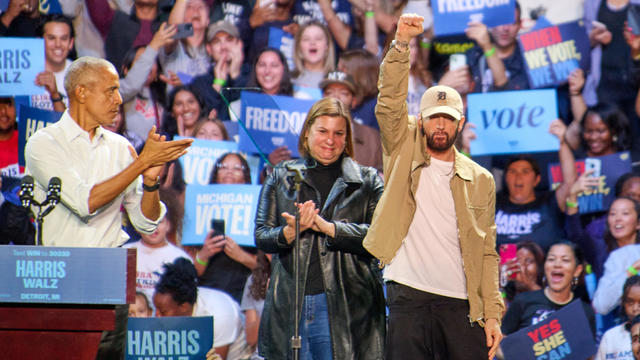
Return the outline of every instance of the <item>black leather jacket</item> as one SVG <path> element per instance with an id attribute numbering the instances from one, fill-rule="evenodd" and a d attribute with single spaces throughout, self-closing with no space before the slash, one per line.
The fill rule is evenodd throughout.
<path id="1" fill-rule="evenodd" d="M 377 203 L 383 191 L 383 183 L 375 169 L 359 165 L 346 155 L 342 160 L 342 173 L 333 186 L 320 214 L 326 220 L 335 222 L 336 228 L 335 239 L 309 229 L 300 234 L 300 303 L 302 303 L 313 240 L 317 242 L 328 308 L 333 354 L 333 359 L 383 359 L 383 349 L 385 334 L 385 312 L 381 278 L 374 258 L 363 248 L 362 241 L 367 232 Z M 294 296 L 293 247 L 286 242 L 282 229 L 286 224 L 281 212 L 295 213 L 294 203 L 296 198 L 293 182 L 293 175 L 282 166 L 278 166 L 267 179 L 262 189 L 255 222 L 256 226 L 255 234 L 257 247 L 268 253 L 273 253 L 271 279 L 262 316 L 259 337 L 259 348 L 262 355 L 269 360 L 287 359 L 291 357 L 290 342 L 294 325 Z M 302 202 L 312 198 L 318 205 L 320 194 L 306 178 L 301 187 Z M 305 160 L 297 159 L 287 163 L 301 163 Z"/>

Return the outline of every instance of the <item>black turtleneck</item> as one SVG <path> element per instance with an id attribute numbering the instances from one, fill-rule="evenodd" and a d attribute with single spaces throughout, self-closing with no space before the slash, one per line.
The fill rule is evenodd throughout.
<path id="1" fill-rule="evenodd" d="M 318 163 L 315 167 L 308 169 L 306 177 L 313 186 L 317 189 L 320 194 L 320 203 L 316 205 L 321 211 L 328 197 L 332 187 L 336 180 L 341 176 L 342 172 L 341 166 L 342 162 L 342 156 L 338 160 L 331 164 L 325 165 Z M 312 243 L 312 249 L 305 290 L 305 295 L 313 295 L 325 292 L 318 249 L 317 240 Z"/>

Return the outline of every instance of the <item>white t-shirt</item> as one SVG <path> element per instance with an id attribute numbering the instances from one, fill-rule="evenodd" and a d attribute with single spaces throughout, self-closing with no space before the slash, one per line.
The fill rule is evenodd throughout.
<path id="1" fill-rule="evenodd" d="M 621 324 L 605 332 L 602 338 L 594 360 L 634 360 L 631 344 L 631 337 L 630 332 L 626 329 L 625 324 Z"/>
<path id="2" fill-rule="evenodd" d="M 243 322 L 243 318 L 238 303 L 227 294 L 219 290 L 202 287 L 198 287 L 198 293 L 197 300 L 192 315 L 195 316 L 213 316 L 214 320 L 214 347 L 219 347 L 230 344 L 226 360 L 244 359 L 250 357 L 252 351 L 246 341 Z"/>
<path id="3" fill-rule="evenodd" d="M 173 263 L 178 258 L 183 257 L 191 261 L 190 257 L 186 252 L 174 245 L 168 242 L 165 246 L 157 248 L 153 248 L 146 245 L 141 241 L 125 244 L 123 248 L 133 248 L 137 249 L 136 290 L 145 293 L 153 309 L 153 295 L 155 291 L 155 286 L 159 280 L 160 276 L 163 272 L 163 264 L 168 263 Z"/>
<path id="4" fill-rule="evenodd" d="M 406 237 L 392 262 L 384 270 L 384 280 L 391 280 L 419 290 L 445 296 L 463 299 L 467 298 L 465 273 L 464 273 L 454 203 L 450 185 L 450 181 L 454 174 L 453 162 L 444 162 L 432 157 L 430 165 L 421 169 L 420 178 L 416 194 L 416 201 L 417 207 Z"/>

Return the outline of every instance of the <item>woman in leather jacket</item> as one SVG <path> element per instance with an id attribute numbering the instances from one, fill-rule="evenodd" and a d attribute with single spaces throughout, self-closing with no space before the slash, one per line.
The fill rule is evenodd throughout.
<path id="1" fill-rule="evenodd" d="M 255 236 L 258 248 L 273 255 L 272 272 L 259 332 L 259 350 L 267 360 L 291 358 L 291 340 L 294 330 L 294 321 L 299 321 L 302 342 L 299 359 L 382 359 L 385 330 L 384 299 L 378 267 L 372 256 L 361 245 L 368 230 L 375 207 L 383 191 L 383 184 L 375 169 L 358 165 L 351 157 L 353 151 L 350 111 L 341 101 L 325 97 L 312 106 L 303 125 L 298 145 L 300 159 L 287 161 L 275 167 L 263 186 L 257 211 Z M 294 319 L 294 276 L 293 267 L 296 205 L 300 212 L 300 252 L 299 301 L 302 305 L 300 319 Z M 303 164 L 307 166 L 300 189 L 301 201 L 297 204 L 293 176 L 285 167 Z"/>

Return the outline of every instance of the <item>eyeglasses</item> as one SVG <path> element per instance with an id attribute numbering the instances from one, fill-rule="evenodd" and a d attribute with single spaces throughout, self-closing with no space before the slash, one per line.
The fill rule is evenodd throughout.
<path id="1" fill-rule="evenodd" d="M 222 163 L 220 163 L 216 165 L 219 171 L 241 172 L 242 172 L 247 168 L 243 165 L 237 164 L 232 166 Z"/>

